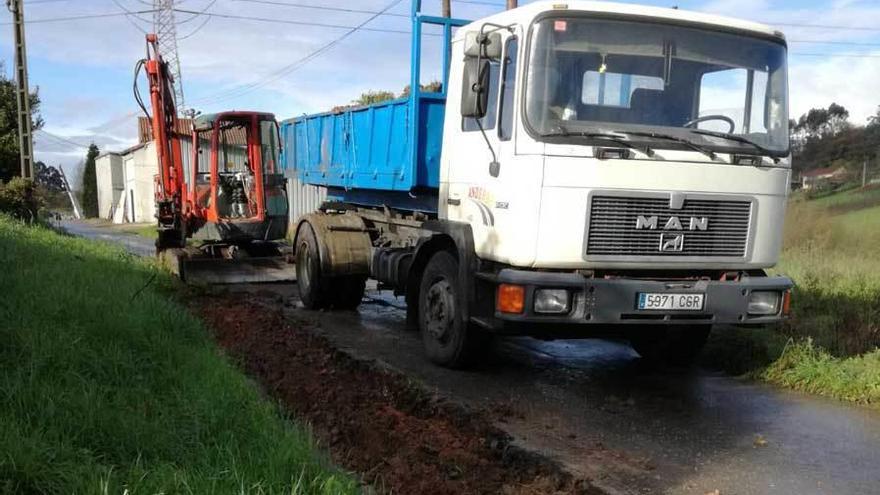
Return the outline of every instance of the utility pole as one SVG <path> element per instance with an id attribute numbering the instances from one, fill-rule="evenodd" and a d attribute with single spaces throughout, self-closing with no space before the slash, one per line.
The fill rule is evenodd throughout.
<path id="1" fill-rule="evenodd" d="M 867 169 L 868 161 L 867 156 L 863 161 L 862 182 L 862 187 L 864 188 L 867 184 Z"/>
<path id="2" fill-rule="evenodd" d="M 517 0 L 507 0 L 506 3 L 506 9 L 509 10 L 514 9 L 518 7 L 518 3 Z"/>
<path id="3" fill-rule="evenodd" d="M 442 0 L 441 13 L 442 17 L 447 18 L 451 18 L 451 0 Z"/>
<path id="4" fill-rule="evenodd" d="M 21 177 L 28 179 L 34 179 L 33 156 L 33 144 L 32 127 L 27 70 L 27 61 L 23 5 L 23 0 L 7 0 L 7 6 L 13 17 L 15 60 L 16 99 L 17 105 L 21 170 Z"/>
<path id="5" fill-rule="evenodd" d="M 175 100 L 177 108 L 181 111 L 185 109 L 183 85 L 180 61 L 178 54 L 178 44 L 175 17 L 175 0 L 153 0 L 154 12 L 153 16 L 154 30 L 158 38 L 159 47 L 163 58 L 167 63 L 172 76 Z"/>

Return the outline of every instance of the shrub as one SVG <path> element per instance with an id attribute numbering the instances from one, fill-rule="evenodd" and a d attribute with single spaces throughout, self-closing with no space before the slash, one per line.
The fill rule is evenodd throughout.
<path id="1" fill-rule="evenodd" d="M 0 212 L 3 212 L 17 219 L 32 223 L 36 221 L 44 203 L 42 194 L 34 182 L 30 180 L 17 177 L 10 180 L 6 185 L 0 184 Z"/>

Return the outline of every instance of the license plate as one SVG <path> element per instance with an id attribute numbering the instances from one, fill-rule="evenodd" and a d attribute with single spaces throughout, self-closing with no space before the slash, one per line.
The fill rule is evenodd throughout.
<path id="1" fill-rule="evenodd" d="M 704 294 L 692 294 L 650 293 L 639 293 L 638 302 L 638 310 L 664 310 L 687 311 L 698 311 L 703 309 L 704 298 Z"/>

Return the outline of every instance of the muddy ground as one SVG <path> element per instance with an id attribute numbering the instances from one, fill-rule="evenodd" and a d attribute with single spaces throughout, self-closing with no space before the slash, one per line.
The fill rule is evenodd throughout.
<path id="1" fill-rule="evenodd" d="M 566 473 L 556 464 L 512 446 L 508 435 L 493 426 L 490 416 L 484 411 L 471 410 L 442 399 L 397 373 L 338 351 L 325 339 L 314 332 L 314 322 L 284 315 L 281 305 L 271 299 L 255 297 L 247 301 L 229 294 L 191 299 L 192 307 L 211 327 L 220 345 L 269 395 L 282 403 L 299 421 L 309 423 L 320 444 L 330 452 L 334 462 L 355 474 L 380 493 L 458 494 L 495 493 L 521 494 L 544 493 L 604 493 L 585 478 L 577 479 Z"/>

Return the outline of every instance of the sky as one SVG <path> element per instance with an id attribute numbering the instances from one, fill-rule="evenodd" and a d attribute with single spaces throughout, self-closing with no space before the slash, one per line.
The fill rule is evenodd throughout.
<path id="1" fill-rule="evenodd" d="M 348 103 L 366 90 L 401 90 L 409 81 L 409 0 L 177 0 L 177 8 L 193 13 L 176 13 L 186 106 L 207 112 L 235 109 L 272 111 L 280 120 Z M 137 142 L 135 117 L 140 114 L 132 94 L 134 62 L 144 57 L 144 32 L 151 29 L 152 14 L 119 15 L 151 9 L 152 0 L 25 0 L 30 85 L 39 87 L 45 128 L 35 136 L 36 157 L 51 165 L 63 165 L 76 184 L 86 146 L 93 141 L 104 151 L 119 151 Z M 877 111 L 880 97 L 880 0 L 639 0 L 634 3 L 720 14 L 770 24 L 786 34 L 789 44 L 790 115 L 795 118 L 812 108 L 836 102 L 849 109 L 852 123 L 862 124 Z M 453 16 L 475 20 L 500 10 L 504 0 L 453 0 Z M 13 69 L 11 14 L 0 9 L 0 56 L 10 77 Z M 428 36 L 423 80 L 439 79 L 440 44 L 438 38 Z M 387 15 L 374 18 L 371 14 L 304 8 L 302 4 L 376 12 L 392 5 Z M 366 21 L 365 29 L 358 30 L 306 61 L 301 60 Z M 428 11 L 437 11 L 440 0 L 422 0 Z"/>

